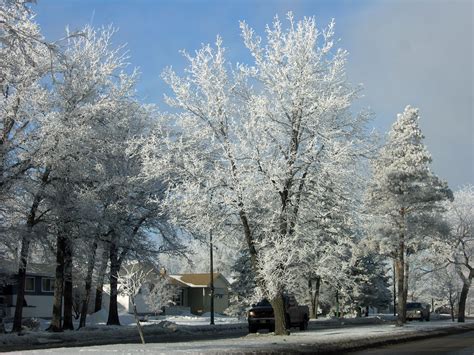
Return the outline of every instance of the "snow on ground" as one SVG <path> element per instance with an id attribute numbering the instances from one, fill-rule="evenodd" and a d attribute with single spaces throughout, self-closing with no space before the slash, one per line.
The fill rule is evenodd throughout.
<path id="1" fill-rule="evenodd" d="M 148 320 L 148 322 L 144 322 L 143 324 L 155 322 L 165 320 L 174 323 L 178 325 L 210 325 L 210 313 L 206 313 L 201 316 L 188 315 L 170 316 L 159 316 L 155 318 L 151 317 Z M 246 322 L 246 320 L 239 320 L 239 318 L 234 317 L 230 317 L 218 314 L 216 314 L 214 318 L 214 324 L 232 324 Z"/>
<path id="2" fill-rule="evenodd" d="M 121 326 L 106 326 L 107 312 L 101 311 L 89 316 L 87 320 L 87 326 L 79 330 L 67 331 L 60 333 L 53 333 L 45 331 L 49 324 L 50 320 L 38 319 L 39 329 L 25 330 L 20 336 L 15 333 L 9 334 L 0 334 L 0 348 L 23 348 L 34 347 L 49 344 L 75 344 L 80 345 L 85 342 L 90 345 L 99 344 L 114 343 L 118 340 L 122 342 L 126 341 L 132 343 L 139 339 L 134 316 L 129 314 L 119 314 Z M 247 329 L 247 325 L 236 318 L 215 314 L 215 325 L 210 326 L 210 317 L 203 316 L 181 315 L 148 317 L 147 321 L 142 322 L 145 338 L 155 339 L 154 341 L 165 339 L 172 342 L 175 337 L 186 339 L 193 335 L 231 334 L 237 332 L 244 333 Z M 6 330 L 11 331 L 12 323 L 6 323 Z M 74 322 L 77 330 L 78 322 Z"/>
<path id="3" fill-rule="evenodd" d="M 206 313 L 200 316 L 190 314 L 162 316 L 154 316 L 140 317 L 142 326 L 155 325 L 165 321 L 174 323 L 178 325 L 210 325 L 210 314 Z M 95 327 L 106 326 L 108 314 L 105 309 L 87 316 L 87 327 Z M 219 314 L 215 314 L 215 324 L 233 324 L 247 322 L 235 317 L 230 317 Z M 133 314 L 123 313 L 119 314 L 120 324 L 123 326 L 129 326 L 136 327 L 136 322 Z M 39 323 L 39 329 L 26 331 L 28 333 L 39 331 L 43 331 L 49 327 L 50 320 L 38 318 L 36 319 Z M 8 333 L 12 328 L 12 322 L 5 322 L 5 328 Z M 79 324 L 79 320 L 74 320 L 74 326 L 77 330 Z"/>
<path id="4" fill-rule="evenodd" d="M 248 353 L 258 351 L 275 351 L 285 353 L 304 350 L 309 351 L 315 351 L 319 349 L 332 350 L 347 350 L 355 347 L 368 345 L 392 339 L 406 339 L 428 334 L 441 334 L 454 327 L 461 327 L 474 329 L 474 321 L 468 321 L 465 325 L 444 321 L 435 322 L 411 322 L 403 327 L 398 327 L 388 324 L 352 327 L 337 329 L 314 330 L 302 332 L 296 331 L 288 336 L 274 336 L 270 334 L 249 334 L 240 338 L 193 341 L 166 343 L 152 343 L 144 345 L 138 344 L 119 344 L 73 348 L 63 348 L 40 350 L 25 351 L 21 354 L 62 354 L 93 353 L 104 354 L 112 352 L 116 354 L 153 353 L 165 354 L 188 353 L 204 353 L 208 354 L 223 353 Z"/>

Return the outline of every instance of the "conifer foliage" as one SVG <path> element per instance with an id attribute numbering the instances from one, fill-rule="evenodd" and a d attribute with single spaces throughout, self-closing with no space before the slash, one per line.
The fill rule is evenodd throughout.
<path id="1" fill-rule="evenodd" d="M 419 126 L 419 110 L 408 105 L 402 114 L 399 114 L 388 135 L 387 141 L 373 165 L 373 179 L 368 191 L 368 203 L 373 217 L 375 233 L 381 251 L 395 260 L 398 303 L 397 307 L 398 317 L 398 325 L 406 322 L 406 306 L 408 287 L 409 264 L 410 256 L 427 246 L 428 238 L 438 225 L 434 213 L 443 209 L 440 202 L 453 197 L 446 183 L 442 181 L 430 171 L 431 156 L 423 143 L 424 137 Z"/>

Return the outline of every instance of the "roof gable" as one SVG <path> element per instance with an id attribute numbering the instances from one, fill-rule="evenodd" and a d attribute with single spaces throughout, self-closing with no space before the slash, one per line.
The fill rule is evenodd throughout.
<path id="1" fill-rule="evenodd" d="M 185 274 L 169 275 L 170 278 L 177 281 L 177 283 L 183 286 L 192 287 L 210 287 L 210 273 L 194 273 L 192 274 Z M 229 283 L 221 273 L 213 273 L 213 277 L 214 281 L 218 279 L 222 280 L 229 287 Z"/>

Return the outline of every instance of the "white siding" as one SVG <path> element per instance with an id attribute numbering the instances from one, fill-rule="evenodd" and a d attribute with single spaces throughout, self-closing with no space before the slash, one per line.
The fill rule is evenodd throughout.
<path id="1" fill-rule="evenodd" d="M 25 295 L 25 299 L 28 307 L 23 307 L 23 317 L 27 318 L 32 317 L 44 318 L 48 318 L 52 317 L 53 295 Z M 14 307 L 13 310 L 14 313 Z"/>

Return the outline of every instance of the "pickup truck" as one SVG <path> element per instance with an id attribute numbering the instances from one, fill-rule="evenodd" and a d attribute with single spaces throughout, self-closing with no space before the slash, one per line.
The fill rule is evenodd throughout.
<path id="1" fill-rule="evenodd" d="M 248 312 L 249 333 L 254 333 L 261 329 L 269 329 L 269 331 L 274 331 L 275 327 L 275 322 L 273 309 L 270 303 L 267 299 L 263 299 L 263 300 L 252 306 L 252 307 Z M 308 326 L 309 316 L 309 310 L 308 306 L 299 306 L 294 296 L 289 295 L 284 297 L 286 322 L 288 327 L 298 327 L 302 330 L 306 330 Z"/>
<path id="2" fill-rule="evenodd" d="M 408 302 L 406 305 L 406 316 L 407 320 L 413 320 L 417 319 L 421 321 L 425 320 L 428 321 L 430 320 L 430 306 L 417 302 Z"/>

